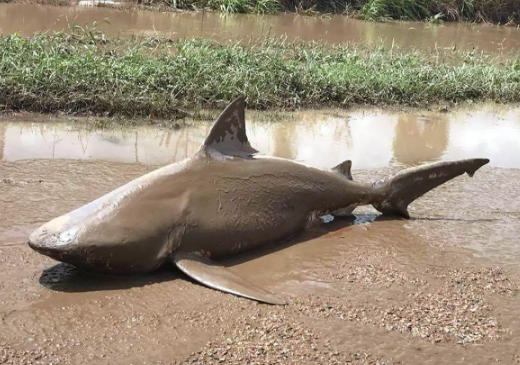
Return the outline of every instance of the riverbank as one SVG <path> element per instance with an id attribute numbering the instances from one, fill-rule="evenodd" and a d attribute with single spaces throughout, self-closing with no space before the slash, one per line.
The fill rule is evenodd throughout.
<path id="1" fill-rule="evenodd" d="M 295 12 L 303 15 L 342 14 L 362 19 L 374 21 L 403 20 L 417 20 L 438 23 L 445 21 L 459 21 L 483 23 L 493 23 L 505 25 L 520 25 L 520 10 L 517 0 L 489 0 L 485 1 L 467 0 L 425 0 L 421 1 L 409 0 L 309 0 L 302 1 L 296 0 L 122 0 L 117 4 L 129 7 L 142 7 L 155 10 L 166 11 L 186 10 L 193 11 L 216 11 L 226 13 L 276 14 L 282 12 Z M 33 3 L 53 5 L 73 5 L 77 1 L 63 0 L 0 0 L 0 2 L 12 2 Z M 113 0 L 106 0 L 107 3 L 113 3 Z"/>
<path id="2" fill-rule="evenodd" d="M 328 13 L 345 14 L 368 20 L 378 21 L 397 20 L 423 20 L 432 22 L 451 21 L 488 22 L 506 24 L 520 23 L 520 11 L 516 0 L 461 1 L 455 0 L 425 0 L 421 1 L 411 0 L 309 0 L 302 1 L 298 0 L 171 0 L 166 2 L 170 7 L 189 10 L 200 9 L 206 9 L 228 13 L 248 13 L 271 14 L 283 11 L 296 12 L 309 15 Z M 137 4 L 154 5 L 165 5 L 165 0 L 137 0 Z"/>
<path id="3" fill-rule="evenodd" d="M 38 35 L 28 38 L 17 36 L 0 36 L 0 105 L 3 110 L 19 110 L 112 116 L 182 118 L 188 110 L 204 108 L 220 108 L 229 100 L 240 94 L 247 95 L 249 108 L 262 109 L 332 107 L 347 107 L 353 105 L 394 105 L 427 107 L 437 103 L 475 102 L 489 100 L 503 103 L 520 101 L 520 57 L 510 57 L 508 61 L 497 62 L 476 52 L 451 51 L 423 52 L 385 47 L 366 47 L 350 45 L 325 46 L 315 43 L 289 43 L 282 40 L 266 39 L 250 43 L 236 41 L 222 44 L 207 40 L 195 39 L 174 41 L 160 37 L 132 39 L 110 38 L 94 30 L 75 28 L 71 34 Z"/>

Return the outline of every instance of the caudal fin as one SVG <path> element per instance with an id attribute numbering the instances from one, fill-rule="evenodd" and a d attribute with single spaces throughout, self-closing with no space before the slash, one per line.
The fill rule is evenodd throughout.
<path id="1" fill-rule="evenodd" d="M 471 177 L 478 169 L 488 163 L 490 159 L 468 159 L 464 160 L 445 162 L 440 162 L 407 169 L 401 171 L 393 176 L 385 178 L 374 183 L 374 188 L 380 192 L 378 201 L 372 204 L 376 209 L 384 214 L 401 216 L 406 218 L 410 217 L 407 209 L 409 204 L 427 192 L 444 183 L 456 177 L 466 173 Z"/>

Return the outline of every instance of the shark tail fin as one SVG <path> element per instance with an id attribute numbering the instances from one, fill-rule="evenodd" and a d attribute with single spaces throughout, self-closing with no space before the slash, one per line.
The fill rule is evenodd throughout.
<path id="1" fill-rule="evenodd" d="M 438 186 L 456 177 L 466 173 L 471 177 L 481 167 L 488 163 L 490 159 L 467 159 L 456 161 L 440 162 L 411 168 L 403 170 L 393 176 L 385 178 L 374 183 L 374 189 L 378 192 L 376 202 L 372 203 L 373 207 L 385 215 L 395 215 L 410 218 L 408 211 L 408 207 L 411 202 Z"/>

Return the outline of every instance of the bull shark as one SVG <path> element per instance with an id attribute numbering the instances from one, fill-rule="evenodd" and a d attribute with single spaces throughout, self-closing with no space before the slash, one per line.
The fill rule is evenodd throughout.
<path id="1" fill-rule="evenodd" d="M 215 122 L 209 134 L 197 153 L 183 161 L 165 166 L 140 177 L 77 209 L 54 219 L 38 228 L 30 235 L 28 243 L 31 248 L 40 253 L 90 272 L 120 275 L 140 274 L 154 271 L 169 261 L 195 281 L 212 288 L 269 304 L 285 304 L 283 299 L 228 270 L 213 260 L 286 240 L 326 215 L 345 216 L 361 205 L 371 205 L 383 214 L 409 218 L 408 204 L 432 189 L 464 173 L 471 175 L 490 160 L 481 158 L 437 163 L 406 169 L 372 184 L 353 181 L 351 173 L 351 160 L 346 161 L 330 169 L 320 169 L 287 159 L 261 155 L 250 144 L 246 133 L 245 114 L 245 97 L 239 97 L 228 105 Z"/>

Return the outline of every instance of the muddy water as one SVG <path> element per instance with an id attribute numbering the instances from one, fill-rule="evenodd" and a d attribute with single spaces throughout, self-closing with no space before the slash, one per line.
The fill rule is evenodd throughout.
<path id="1" fill-rule="evenodd" d="M 456 47 L 469 50 L 477 48 L 486 52 L 497 53 L 508 51 L 518 51 L 520 47 L 520 29 L 511 27 L 481 26 L 458 24 L 431 25 L 418 22 L 386 23 L 366 22 L 339 16 L 308 17 L 291 14 L 273 16 L 243 15 L 223 15 L 216 13 L 167 13 L 136 11 L 124 11 L 102 7 L 87 7 L 83 6 L 61 7 L 15 4 L 0 4 L 0 32 L 7 34 L 18 32 L 24 35 L 30 35 L 36 32 L 68 29 L 70 24 L 91 25 L 97 21 L 97 26 L 112 35 L 147 35 L 164 34 L 174 38 L 208 37 L 219 40 L 238 39 L 268 35 L 287 36 L 289 40 L 300 39 L 336 43 L 350 41 L 364 44 L 377 43 L 394 44 L 401 47 L 434 48 Z"/>
<path id="2" fill-rule="evenodd" d="M 29 232 L 43 222 L 75 208 L 160 165 L 184 158 L 198 148 L 210 125 L 202 122 L 175 132 L 147 127 L 125 130 L 86 131 L 80 123 L 72 125 L 38 116 L 1 117 L 0 131 L 0 363 L 127 364 L 163 364 L 187 362 L 205 364 L 242 364 L 246 362 L 292 364 L 419 364 L 486 364 L 493 363 L 514 364 L 520 362 L 520 267 L 520 202 L 517 183 L 520 178 L 520 108 L 484 105 L 444 113 L 426 112 L 391 113 L 375 110 L 305 112 L 288 115 L 280 122 L 267 123 L 269 116 L 250 112 L 248 130 L 252 144 L 263 152 L 327 168 L 346 158 L 354 159 L 354 179 L 371 182 L 383 175 L 420 162 L 480 156 L 492 158 L 491 164 L 481 169 L 473 178 L 461 177 L 419 199 L 411 207 L 412 220 L 381 220 L 372 209 L 361 209 L 354 220 L 339 220 L 303 233 L 289 242 L 258 252 L 233 258 L 224 262 L 231 270 L 285 297 L 290 304 L 284 308 L 267 306 L 213 291 L 189 281 L 170 266 L 155 274 L 131 278 L 93 277 L 30 251 L 24 243 Z"/>
<path id="3" fill-rule="evenodd" d="M 459 108 L 449 113 L 429 111 L 394 112 L 376 109 L 305 111 L 274 115 L 248 112 L 248 135 L 258 149 L 266 154 L 305 162 L 325 169 L 350 157 L 354 162 L 353 169 L 368 169 L 414 165 L 426 162 L 467 158 L 477 156 L 491 158 L 491 166 L 503 168 L 520 168 L 520 106 L 491 104 Z M 194 154 L 210 130 L 212 122 L 187 121 L 185 129 L 171 130 L 148 126 L 126 129 L 86 130 L 81 124 L 68 123 L 65 119 L 23 115 L 2 117 L 0 127 L 0 160 L 12 162 L 21 160 L 52 159 L 94 160 L 155 165 L 176 162 Z M 272 123 L 273 118 L 280 119 Z"/>

